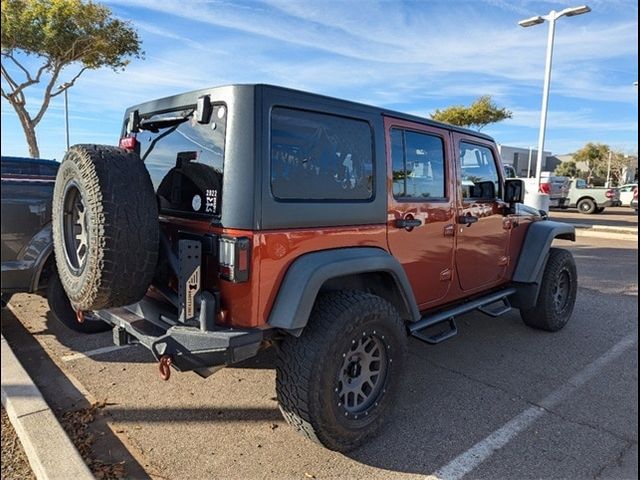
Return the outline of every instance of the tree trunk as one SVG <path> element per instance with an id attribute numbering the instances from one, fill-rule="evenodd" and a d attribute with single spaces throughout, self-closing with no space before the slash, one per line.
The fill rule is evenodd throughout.
<path id="1" fill-rule="evenodd" d="M 23 127 L 29 150 L 29 153 L 32 158 L 40 158 L 39 145 L 38 147 L 37 139 L 35 131 L 35 127 L 29 125 L 25 126 L 23 124 Z"/>
<path id="2" fill-rule="evenodd" d="M 24 106 L 11 103 L 16 111 L 25 135 L 29 149 L 29 153 L 32 158 L 39 158 L 40 154 L 35 131 L 35 128 L 28 112 Z"/>

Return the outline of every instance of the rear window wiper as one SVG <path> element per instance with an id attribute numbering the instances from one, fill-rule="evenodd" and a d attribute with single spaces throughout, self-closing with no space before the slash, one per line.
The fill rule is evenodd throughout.
<path id="1" fill-rule="evenodd" d="M 177 117 L 167 117 L 155 120 L 149 119 L 141 121 L 138 126 L 138 130 L 147 130 L 157 134 L 160 128 L 170 128 L 154 139 L 149 146 L 144 154 L 142 155 L 141 160 L 144 162 L 155 146 L 160 140 L 175 131 L 179 126 L 190 118 L 193 114 L 194 110 L 192 110 L 185 115 Z"/>
<path id="2" fill-rule="evenodd" d="M 188 115 L 176 117 L 168 117 L 157 119 L 148 119 L 140 121 L 138 128 L 140 130 L 146 130 L 151 132 L 156 133 L 161 129 L 179 125 L 189 119 L 193 112 L 190 112 Z"/>

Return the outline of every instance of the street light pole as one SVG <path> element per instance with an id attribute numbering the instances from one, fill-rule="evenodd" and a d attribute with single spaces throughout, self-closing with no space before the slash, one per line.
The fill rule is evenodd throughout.
<path id="1" fill-rule="evenodd" d="M 549 91 L 550 87 L 553 48 L 555 32 L 556 12 L 552 10 L 549 15 L 549 25 L 546 56 L 545 67 L 544 85 L 543 89 L 540 124 L 539 131 L 538 145 L 536 165 L 536 182 L 539 186 L 541 181 L 542 162 L 544 151 L 545 136 L 548 108 Z"/>
<path id="2" fill-rule="evenodd" d="M 66 82 L 57 87 L 58 89 L 58 94 L 62 89 L 64 93 L 64 103 L 65 125 L 65 131 L 66 149 L 68 152 L 70 145 L 69 122 L 69 111 L 68 98 L 68 94 L 67 89 L 73 84 Z"/>
<path id="3" fill-rule="evenodd" d="M 530 27 L 548 21 L 549 25 L 546 57 L 544 83 L 542 101 L 540 126 L 538 144 L 536 168 L 536 181 L 539 186 L 540 183 L 543 158 L 549 94 L 554 40 L 555 32 L 555 24 L 557 20 L 563 16 L 574 16 L 590 12 L 590 7 L 583 5 L 584 6 L 567 8 L 559 12 L 552 10 L 545 16 L 536 16 L 520 21 L 519 25 L 523 27 Z"/>
<path id="4" fill-rule="evenodd" d="M 68 103 L 68 89 L 64 89 L 64 98 L 65 120 L 65 133 L 66 145 L 66 149 L 68 152 L 70 146 L 69 127 Z"/>

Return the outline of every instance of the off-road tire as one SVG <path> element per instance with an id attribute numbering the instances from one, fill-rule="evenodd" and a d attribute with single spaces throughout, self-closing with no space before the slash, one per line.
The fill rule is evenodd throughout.
<path id="1" fill-rule="evenodd" d="M 389 302 L 375 295 L 356 291 L 337 291 L 319 295 L 307 325 L 299 338 L 291 336 L 284 339 L 278 349 L 276 388 L 280 409 L 287 422 L 300 433 L 332 450 L 347 452 L 361 445 L 379 429 L 385 417 L 385 413 L 393 402 L 400 388 L 407 348 L 407 337 L 404 324 L 397 311 Z M 360 411 L 348 411 L 342 403 L 338 392 L 340 376 L 356 342 L 364 342 L 363 338 L 371 338 L 380 343 L 381 357 L 385 363 L 383 383 L 371 392 L 371 397 Z"/>
<path id="2" fill-rule="evenodd" d="M 93 314 L 89 312 L 85 313 L 83 323 L 78 322 L 76 314 L 69 300 L 57 274 L 52 276 L 49 280 L 46 293 L 46 297 L 52 314 L 63 324 L 67 327 L 75 331 L 88 334 L 104 332 L 113 328 L 107 323 L 95 318 Z"/>
<path id="3" fill-rule="evenodd" d="M 536 306 L 530 309 L 521 309 L 520 314 L 525 324 L 533 328 L 554 332 L 563 328 L 571 317 L 576 300 L 577 288 L 577 272 L 574 258 L 569 251 L 557 248 L 551 248 L 545 269 Z M 559 297 L 561 290 L 563 297 Z"/>
<path id="4" fill-rule="evenodd" d="M 57 270 L 64 288 L 74 308 L 81 310 L 93 310 L 127 305 L 137 302 L 144 296 L 153 277 L 158 258 L 159 238 L 158 208 L 152 183 L 148 172 L 138 155 L 115 147 L 96 145 L 75 145 L 67 152 L 58 171 L 54 190 L 52 210 L 52 228 Z M 63 223 L 65 219 L 64 206 L 69 197 L 71 191 L 83 205 L 83 218 L 86 241 L 82 265 L 78 259 L 70 260 L 75 254 L 72 248 L 66 247 L 72 240 L 65 240 Z M 65 249 L 69 248 L 68 257 Z"/>
<path id="5" fill-rule="evenodd" d="M 596 213 L 597 208 L 598 208 L 596 203 L 593 199 L 589 198 L 583 198 L 578 202 L 576 206 L 579 212 L 585 214 L 591 214 Z"/>

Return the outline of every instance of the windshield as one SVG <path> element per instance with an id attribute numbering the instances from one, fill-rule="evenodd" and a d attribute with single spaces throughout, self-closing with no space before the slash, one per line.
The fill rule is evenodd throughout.
<path id="1" fill-rule="evenodd" d="M 216 216 L 220 214 L 225 144 L 227 110 L 225 105 L 214 104 L 211 119 L 207 124 L 199 124 L 192 115 L 193 108 L 154 115 L 140 123 L 151 127 L 140 131 L 136 136 L 139 146 L 139 153 L 149 172 L 160 203 L 161 213 Z"/>

